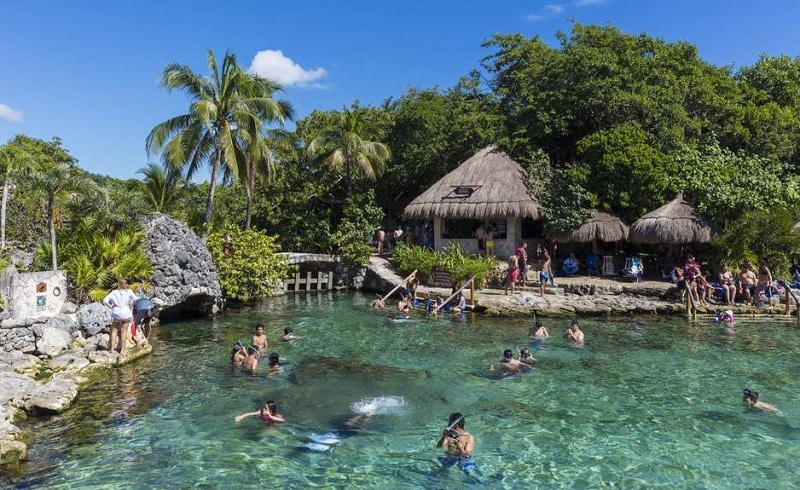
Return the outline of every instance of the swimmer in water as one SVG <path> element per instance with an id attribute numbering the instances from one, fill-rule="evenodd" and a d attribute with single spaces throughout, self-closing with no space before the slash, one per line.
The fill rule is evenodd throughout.
<path id="1" fill-rule="evenodd" d="M 284 334 L 282 337 L 282 341 L 285 342 L 289 342 L 296 339 L 300 339 L 304 337 L 295 336 L 293 333 L 293 329 L 290 327 L 286 327 L 284 330 Z"/>
<path id="2" fill-rule="evenodd" d="M 269 424 L 273 424 L 285 422 L 284 417 L 278 413 L 276 404 L 273 400 L 268 400 L 260 411 L 245 413 L 235 417 L 235 422 L 238 423 L 245 418 L 253 416 L 259 416 L 260 420 Z"/>
<path id="3" fill-rule="evenodd" d="M 572 320 L 571 325 L 567 333 L 568 339 L 572 341 L 574 346 L 582 346 L 584 342 L 584 334 L 580 328 L 578 324 L 577 320 Z"/>
<path id="4" fill-rule="evenodd" d="M 472 456 L 475 446 L 475 439 L 473 435 L 465 430 L 465 418 L 463 414 L 456 412 L 450 415 L 448 421 L 449 426 L 442 430 L 442 435 L 437 443 L 437 447 L 445 447 L 445 452 L 444 456 L 440 456 L 439 460 L 443 467 L 450 467 L 457 464 L 460 469 L 466 473 L 477 468 L 475 464 L 472 460 Z"/>
<path id="5" fill-rule="evenodd" d="M 244 345 L 238 340 L 234 345 L 231 352 L 231 361 L 234 366 L 239 367 L 243 364 L 247 357 Z"/>
<path id="6" fill-rule="evenodd" d="M 251 344 L 247 349 L 247 356 L 244 360 L 242 366 L 245 371 L 252 373 L 256 373 L 258 365 L 259 355 L 259 351 L 257 347 Z"/>
<path id="7" fill-rule="evenodd" d="M 529 365 L 524 363 L 519 360 L 514 358 L 511 349 L 505 349 L 503 352 L 503 357 L 500 361 L 501 366 L 505 374 L 519 374 L 523 368 L 532 369 Z M 489 371 L 495 371 L 495 365 L 493 364 L 489 367 Z"/>
<path id="8" fill-rule="evenodd" d="M 252 339 L 252 345 L 258 349 L 258 354 L 265 354 L 268 347 L 268 343 L 267 338 L 264 332 L 266 327 L 261 323 L 256 324 L 256 333 Z"/>
<path id="9" fill-rule="evenodd" d="M 773 413 L 778 413 L 779 411 L 775 406 L 759 401 L 759 393 L 748 389 L 743 389 L 743 402 L 750 408 L 758 409 L 766 412 Z"/>
<path id="10" fill-rule="evenodd" d="M 547 329 L 543 326 L 541 322 L 537 320 L 534 325 L 534 326 L 530 328 L 529 333 L 529 337 L 536 338 L 548 338 L 549 336 Z"/>
<path id="11" fill-rule="evenodd" d="M 531 351 L 527 348 L 523 348 L 520 352 L 519 357 L 520 362 L 528 365 L 532 365 L 537 361 L 532 355 Z"/>
<path id="12" fill-rule="evenodd" d="M 270 373 L 276 373 L 282 371 L 282 366 L 280 362 L 279 356 L 277 352 L 272 352 L 269 356 L 268 360 L 269 364 Z"/>

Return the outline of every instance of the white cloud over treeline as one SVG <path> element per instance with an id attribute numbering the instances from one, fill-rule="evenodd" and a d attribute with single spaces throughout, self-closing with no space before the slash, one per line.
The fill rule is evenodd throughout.
<path id="1" fill-rule="evenodd" d="M 303 87 L 324 88 L 318 81 L 327 76 L 327 71 L 323 68 L 306 69 L 288 57 L 283 54 L 282 50 L 262 50 L 255 55 L 248 70 L 250 72 L 279 83 L 285 87 L 296 86 Z"/>
<path id="2" fill-rule="evenodd" d="M 5 104 L 0 103 L 0 118 L 8 120 L 14 122 L 21 122 L 23 119 L 23 113 L 12 108 Z"/>
<path id="3" fill-rule="evenodd" d="M 538 22 L 564 13 L 567 7 L 563 4 L 553 3 L 544 5 L 538 12 L 528 15 L 524 18 L 531 22 Z M 575 7 L 579 7 L 605 4 L 610 0 L 575 0 L 571 5 Z"/>

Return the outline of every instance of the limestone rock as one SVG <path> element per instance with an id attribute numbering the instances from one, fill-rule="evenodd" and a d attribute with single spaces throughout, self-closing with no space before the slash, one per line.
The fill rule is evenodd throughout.
<path id="1" fill-rule="evenodd" d="M 107 332 L 111 323 L 111 313 L 110 309 L 101 303 L 96 302 L 83 305 L 79 308 L 77 313 L 78 323 L 82 332 L 88 337 L 94 336 L 101 332 Z"/>
<path id="2" fill-rule="evenodd" d="M 9 364 L 14 371 L 24 371 L 32 368 L 40 362 L 39 358 L 36 356 L 18 351 L 2 352 L 0 350 L 0 362 Z"/>
<path id="3" fill-rule="evenodd" d="M 74 371 L 78 371 L 84 368 L 90 364 L 90 361 L 85 357 L 71 353 L 65 353 L 51 359 L 50 365 L 54 370 L 61 371 L 65 370 Z"/>
<path id="4" fill-rule="evenodd" d="M 28 376 L 12 372 L 0 372 L 0 405 L 3 405 L 19 397 L 23 397 L 36 387 L 36 382 Z"/>
<path id="5" fill-rule="evenodd" d="M 143 220 L 147 238 L 145 251 L 154 266 L 154 276 L 151 282 L 151 290 L 155 302 L 162 304 L 161 318 L 171 318 L 186 315 L 208 314 L 212 312 L 213 306 L 221 301 L 222 293 L 216 269 L 211 256 L 202 240 L 185 225 L 162 213 L 154 213 Z"/>
<path id="6" fill-rule="evenodd" d="M 30 393 L 25 401 L 25 409 L 28 411 L 35 411 L 42 410 L 46 412 L 53 412 L 60 413 L 67 409 L 78 394 L 78 387 L 76 382 L 72 377 L 66 376 L 61 373 L 57 373 L 46 383 L 38 386 Z"/>
<path id="7" fill-rule="evenodd" d="M 50 318 L 44 325 L 38 324 L 32 329 L 36 337 L 36 351 L 40 354 L 46 355 L 52 357 L 68 349 L 72 341 L 73 335 L 73 330 L 75 330 L 75 322 L 66 316 L 56 316 Z"/>

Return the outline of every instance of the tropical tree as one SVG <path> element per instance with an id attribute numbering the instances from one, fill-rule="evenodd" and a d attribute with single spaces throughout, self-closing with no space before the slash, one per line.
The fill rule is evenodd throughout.
<path id="1" fill-rule="evenodd" d="M 200 76 L 187 66 L 174 63 L 167 65 L 162 74 L 161 83 L 169 92 L 176 89 L 185 90 L 192 100 L 188 112 L 164 121 L 153 128 L 146 139 L 146 149 L 150 155 L 161 151 L 167 163 L 186 171 L 187 178 L 191 178 L 204 164 L 211 164 L 211 172 L 203 222 L 206 234 L 212 217 L 216 182 L 223 166 L 235 174 L 238 170 L 235 140 L 237 131 L 242 130 L 253 132 L 262 127 L 264 121 L 276 121 L 282 123 L 292 116 L 292 108 L 288 103 L 273 99 L 273 94 L 283 88 L 277 83 L 245 72 L 237 63 L 234 54 L 226 53 L 219 68 L 213 52 L 209 51 L 207 62 L 211 77 Z"/>
<path id="2" fill-rule="evenodd" d="M 174 167 L 167 164 L 160 166 L 151 162 L 148 166 L 138 170 L 137 173 L 142 174 L 144 178 L 140 189 L 151 210 L 156 212 L 167 213 L 176 207 L 181 197 L 181 190 L 186 186 L 186 182 L 179 171 Z"/>
<path id="3" fill-rule="evenodd" d="M 332 168 L 338 170 L 343 170 L 348 196 L 352 196 L 352 185 L 355 172 L 360 172 L 367 180 L 374 181 L 382 171 L 386 162 L 391 158 L 391 151 L 385 144 L 379 141 L 383 138 L 383 130 L 375 124 L 371 125 L 365 109 L 355 106 L 350 111 L 346 106 L 341 113 L 336 114 L 330 125 L 322 128 L 318 131 L 309 144 L 309 150 L 320 161 Z"/>
<path id="4" fill-rule="evenodd" d="M 60 162 L 39 162 L 36 168 L 32 169 L 26 173 L 27 181 L 32 188 L 41 192 L 46 196 L 47 223 L 50 237 L 51 263 L 54 272 L 58 269 L 56 245 L 56 213 L 59 201 L 66 196 L 72 193 L 90 192 L 96 189 L 96 185 L 94 181 L 69 162 Z"/>
<path id="5" fill-rule="evenodd" d="M 20 169 L 29 166 L 33 163 L 33 159 L 27 153 L 16 151 L 10 146 L 0 148 L 0 170 L 3 174 L 2 181 L 3 192 L 2 193 L 2 200 L 0 204 L 0 248 L 5 248 L 6 244 L 6 225 L 7 207 L 10 189 L 14 186 L 14 178 L 16 174 L 20 173 Z M 13 164 L 18 160 L 16 165 Z"/>

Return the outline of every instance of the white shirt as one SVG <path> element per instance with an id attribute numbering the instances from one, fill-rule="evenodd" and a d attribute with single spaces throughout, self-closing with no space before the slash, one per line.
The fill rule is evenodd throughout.
<path id="1" fill-rule="evenodd" d="M 139 298 L 129 289 L 115 289 L 103 299 L 103 304 L 112 308 L 112 320 L 128 320 L 133 318 L 132 308 L 135 302 Z"/>

